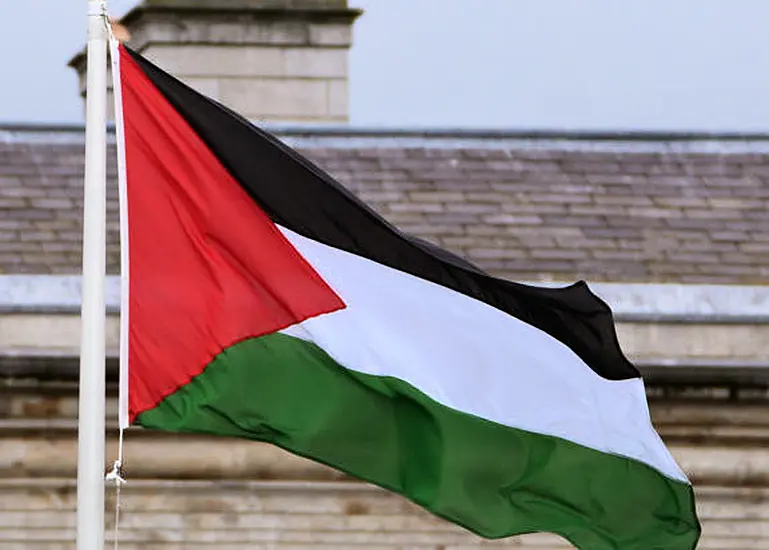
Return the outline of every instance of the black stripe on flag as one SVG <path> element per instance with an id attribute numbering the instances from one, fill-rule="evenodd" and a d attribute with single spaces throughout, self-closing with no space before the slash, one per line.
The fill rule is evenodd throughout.
<path id="1" fill-rule="evenodd" d="M 566 288 L 534 287 L 492 277 L 466 261 L 441 248 L 400 232 L 320 168 L 273 136 L 257 127 L 233 111 L 200 94 L 163 71 L 135 52 L 127 49 L 157 88 L 275 223 L 318 242 L 358 255 L 462 293 L 499 309 L 546 332 L 569 347 L 600 376 L 613 381 L 641 376 L 620 349 L 610 308 L 581 281 Z M 376 292 L 376 282 L 372 282 L 372 291 Z"/>

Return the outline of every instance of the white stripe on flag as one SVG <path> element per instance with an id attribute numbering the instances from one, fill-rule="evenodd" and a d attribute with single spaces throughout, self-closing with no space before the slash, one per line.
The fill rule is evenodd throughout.
<path id="1" fill-rule="evenodd" d="M 497 309 L 459 293 L 349 253 L 321 244 L 281 227 L 283 234 L 345 301 L 347 309 L 316 317 L 283 332 L 315 342 L 344 367 L 368 374 L 395 377 L 407 382 L 441 404 L 503 425 L 566 439 L 590 448 L 642 461 L 674 479 L 688 481 L 652 426 L 642 379 L 609 381 L 596 374 L 572 350 L 548 334 Z"/>

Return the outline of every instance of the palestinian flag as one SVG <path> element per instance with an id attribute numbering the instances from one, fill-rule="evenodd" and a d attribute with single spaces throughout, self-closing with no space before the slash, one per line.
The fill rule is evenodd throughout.
<path id="1" fill-rule="evenodd" d="M 557 533 L 584 550 L 693 550 L 700 534 L 691 485 L 652 427 L 641 376 L 620 350 L 610 309 L 582 283 L 559 289 L 536 288 L 494 278 L 452 254 L 399 232 L 324 172 L 278 140 L 222 106 L 194 91 L 122 45 L 113 51 L 124 236 L 124 300 L 123 423 L 176 432 L 214 434 L 267 442 L 407 497 L 429 511 L 488 539 L 542 531 Z"/>

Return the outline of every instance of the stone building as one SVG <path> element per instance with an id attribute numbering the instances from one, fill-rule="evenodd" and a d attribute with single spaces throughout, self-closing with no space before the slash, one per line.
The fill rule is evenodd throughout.
<path id="1" fill-rule="evenodd" d="M 769 136 L 378 131 L 347 128 L 346 57 L 356 13 L 342 0 L 148 0 L 124 18 L 133 46 L 191 84 L 256 120 L 266 120 L 280 137 L 309 156 L 398 226 L 457 252 L 495 275 L 534 284 L 564 284 L 583 278 L 614 308 L 622 347 L 645 374 L 654 423 L 695 486 L 704 533 L 700 549 L 744 550 L 769 548 L 769 166 Z M 79 287 L 84 128 L 0 127 L 0 550 L 57 550 L 74 548 Z M 426 514 L 402 499 L 264 444 L 128 430 L 125 456 L 129 483 L 122 492 L 121 549 L 267 549 L 467 550 L 486 546 L 548 550 L 568 547 L 555 537 L 539 534 L 490 543 Z M 119 255 L 114 165 L 110 170 L 108 213 L 108 351 L 108 461 L 116 456 L 115 394 Z M 107 528 L 112 528 L 115 492 L 107 488 Z M 82 71 L 82 56 L 71 64 Z M 308 126 L 319 121 L 337 126 Z"/>

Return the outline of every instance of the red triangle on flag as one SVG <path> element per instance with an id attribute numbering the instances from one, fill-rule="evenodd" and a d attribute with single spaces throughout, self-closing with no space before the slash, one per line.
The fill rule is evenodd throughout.
<path id="1" fill-rule="evenodd" d="M 145 75 L 124 48 L 120 46 L 120 66 L 126 161 L 129 275 L 129 419 L 150 408 L 201 373 L 215 356 L 238 341 L 274 332 L 315 316 L 345 307 L 343 302 L 300 254 Z"/>

